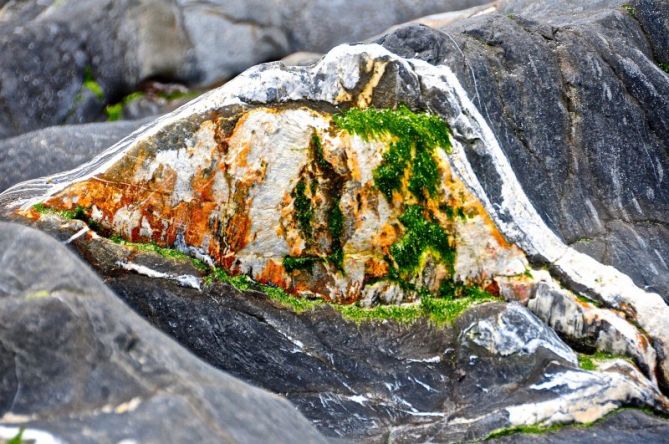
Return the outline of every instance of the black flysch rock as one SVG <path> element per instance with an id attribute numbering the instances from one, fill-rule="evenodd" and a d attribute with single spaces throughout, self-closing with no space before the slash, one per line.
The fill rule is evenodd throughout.
<path id="1" fill-rule="evenodd" d="M 327 442 L 295 408 L 282 398 L 251 386 L 211 367 L 193 356 L 129 309 L 74 255 L 55 240 L 36 230 L 12 224 L 0 223 L 0 388 L 0 420 L 6 428 L 8 424 L 47 432 L 66 442 L 79 443 L 116 443 L 129 438 L 143 443 L 188 442 L 301 442 L 322 443 Z"/>

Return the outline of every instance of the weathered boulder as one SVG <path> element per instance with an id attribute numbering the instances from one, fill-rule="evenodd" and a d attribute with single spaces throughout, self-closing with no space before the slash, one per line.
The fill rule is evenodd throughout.
<path id="1" fill-rule="evenodd" d="M 65 123 L 81 123 L 103 119 L 105 104 L 120 103 L 125 95 L 137 90 L 143 81 L 158 80 L 184 83 L 190 86 L 204 86 L 219 83 L 257 63 L 280 58 L 298 50 L 324 52 L 336 44 L 372 36 L 393 24 L 431 13 L 468 7 L 484 0 L 432 0 L 416 3 L 403 0 L 390 1 L 382 8 L 372 1 L 356 2 L 346 6 L 328 1 L 311 2 L 278 0 L 249 2 L 169 0 L 112 0 L 44 1 L 31 0 L 24 2 L 8 2 L 0 11 L 0 139 L 40 128 Z"/>
<path id="2" fill-rule="evenodd" d="M 0 321 L 3 327 L 0 333 L 0 439 L 10 439 L 23 427 L 25 440 L 40 438 L 39 442 L 116 443 L 126 440 L 149 443 L 210 442 L 328 442 L 286 400 L 251 386 L 209 366 L 157 331 L 123 304 L 82 262 L 58 242 L 35 230 L 13 224 L 0 223 Z"/>
<path id="3" fill-rule="evenodd" d="M 90 160 L 105 149 L 117 142 L 149 121 L 145 120 L 127 121 L 63 126 L 46 128 L 11 138 L 0 140 L 0 190 L 4 190 L 19 182 L 68 170 Z"/>
<path id="4" fill-rule="evenodd" d="M 241 273 L 305 296 L 314 295 L 338 301 L 365 300 L 411 301 L 426 293 L 438 296 L 472 296 L 482 289 L 526 302 L 536 283 L 558 281 L 616 310 L 641 326 L 649 336 L 632 357 L 649 356 L 646 348 L 652 343 L 657 352 L 661 384 L 669 379 L 669 309 L 659 296 L 636 287 L 628 277 L 564 245 L 541 220 L 522 189 L 489 127 L 447 66 L 435 67 L 419 60 L 404 60 L 375 45 L 339 46 L 312 68 L 270 64 L 258 67 L 153 124 L 135 138 L 116 145 L 95 160 L 67 174 L 26 184 L 1 195 L 4 206 L 21 207 L 19 214 L 39 220 L 44 209 L 75 212 L 103 234 L 115 234 L 131 241 L 152 242 L 191 253 L 234 273 Z M 400 107 L 394 111 L 364 110 L 368 106 L 387 106 L 399 103 L 429 109 L 445 119 Z M 469 158 L 472 152 L 489 161 L 487 174 L 476 175 Z M 554 276 L 529 266 L 529 261 L 549 264 Z M 481 181 L 497 179 L 495 192 L 486 194 Z"/>

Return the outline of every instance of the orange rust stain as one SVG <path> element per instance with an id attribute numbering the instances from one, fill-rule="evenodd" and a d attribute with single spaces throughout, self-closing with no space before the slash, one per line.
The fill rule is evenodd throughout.
<path id="1" fill-rule="evenodd" d="M 364 263 L 365 276 L 372 278 L 380 278 L 386 276 L 389 270 L 388 265 L 386 261 L 375 258 L 370 258 Z"/>
<path id="2" fill-rule="evenodd" d="M 255 277 L 258 282 L 265 284 L 273 284 L 282 288 L 286 289 L 290 286 L 288 284 L 289 278 L 282 263 L 277 262 L 273 260 L 269 260 L 260 273 Z"/>
<path id="3" fill-rule="evenodd" d="M 237 211 L 229 221 L 225 231 L 226 239 L 231 251 L 239 251 L 247 245 L 249 241 L 249 235 L 252 223 L 245 211 Z"/>
<path id="4" fill-rule="evenodd" d="M 484 290 L 489 293 L 495 296 L 500 296 L 500 289 L 498 283 L 494 280 L 492 280 L 489 284 L 484 287 Z"/>
<path id="5" fill-rule="evenodd" d="M 374 234 L 372 241 L 372 245 L 380 248 L 384 251 L 397 241 L 398 235 L 394 226 L 390 224 L 386 223 L 381 228 L 378 232 Z"/>

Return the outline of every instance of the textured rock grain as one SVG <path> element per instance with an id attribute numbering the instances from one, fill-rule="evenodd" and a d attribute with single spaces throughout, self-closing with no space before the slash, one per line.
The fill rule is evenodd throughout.
<path id="1" fill-rule="evenodd" d="M 149 443 L 208 442 L 258 442 L 268 440 L 284 442 L 327 442 L 286 400 L 253 387 L 205 364 L 159 332 L 125 306 L 82 262 L 55 240 L 38 231 L 12 224 L 0 223 L 0 320 L 3 326 L 0 340 L 0 438 L 12 438 L 20 428 L 26 428 L 25 439 L 40 431 L 62 442 L 95 443 L 116 443 L 126 439 Z"/>

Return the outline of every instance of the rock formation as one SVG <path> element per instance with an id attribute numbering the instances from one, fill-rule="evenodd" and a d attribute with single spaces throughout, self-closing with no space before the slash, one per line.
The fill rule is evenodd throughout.
<path id="1" fill-rule="evenodd" d="M 669 310 L 665 276 L 666 210 L 666 93 L 669 77 L 661 68 L 668 11 L 662 2 L 640 1 L 624 7 L 617 3 L 557 6 L 508 2 L 437 30 L 416 25 L 397 28 L 374 43 L 336 46 L 312 66 L 258 65 L 106 150 L 93 160 L 70 171 L 22 183 L 0 194 L 4 217 L 45 230 L 74 247 L 99 272 L 122 299 L 204 359 L 226 371 L 288 397 L 325 435 L 374 441 L 458 441 L 483 438 L 502 428 L 593 422 L 620 406 L 646 406 L 666 415 L 669 409 Z M 637 164 L 650 161 L 642 175 Z M 636 232 L 634 244 L 623 233 Z"/>

